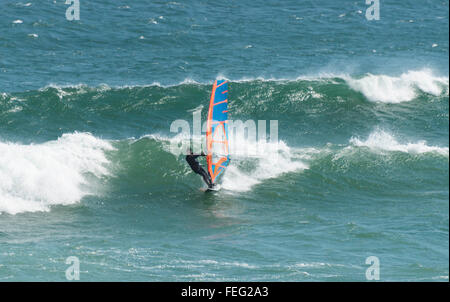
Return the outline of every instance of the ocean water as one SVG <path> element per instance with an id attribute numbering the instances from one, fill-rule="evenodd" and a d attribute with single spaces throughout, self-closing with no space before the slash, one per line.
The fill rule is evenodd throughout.
<path id="1" fill-rule="evenodd" d="M 65 0 L 1 0 L 0 9 L 0 281 L 65 281 L 70 255 L 80 259 L 80 281 L 365 281 L 370 255 L 379 259 L 380 281 L 449 281 L 449 1 L 440 0 L 380 1 L 380 20 L 366 20 L 366 1 L 144 1 L 80 1 L 80 20 L 67 21 Z M 172 152 L 169 144 L 183 140 L 170 131 L 170 124 L 177 119 L 192 121 L 192 111 L 200 109 L 204 120 L 213 80 L 220 78 L 229 80 L 229 117 L 234 120 L 278 120 L 278 141 L 261 156 L 245 156 L 242 151 L 231 155 L 232 161 L 222 181 L 222 189 L 215 193 L 203 193 L 201 177 L 192 173 L 181 155 Z M 239 152 L 255 143 L 247 139 L 231 142 Z"/>

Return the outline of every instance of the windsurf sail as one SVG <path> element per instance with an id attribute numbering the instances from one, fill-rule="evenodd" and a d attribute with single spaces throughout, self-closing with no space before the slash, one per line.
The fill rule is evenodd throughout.
<path id="1" fill-rule="evenodd" d="M 216 80 L 213 86 L 210 101 L 207 122 L 206 142 L 207 146 L 207 154 L 206 158 L 208 170 L 211 177 L 212 182 L 215 183 L 220 175 L 223 174 L 230 161 L 229 153 L 228 134 L 228 88 L 227 81 L 223 80 Z"/>

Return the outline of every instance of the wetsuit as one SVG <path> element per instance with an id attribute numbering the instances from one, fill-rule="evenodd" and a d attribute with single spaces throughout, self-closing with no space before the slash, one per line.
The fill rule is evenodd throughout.
<path id="1" fill-rule="evenodd" d="M 186 160 L 190 166 L 193 171 L 198 174 L 202 176 L 204 181 L 210 188 L 213 186 L 209 173 L 205 171 L 197 161 L 196 158 L 200 156 L 205 156 L 204 154 L 200 155 L 199 155 L 190 154 L 186 155 Z"/>

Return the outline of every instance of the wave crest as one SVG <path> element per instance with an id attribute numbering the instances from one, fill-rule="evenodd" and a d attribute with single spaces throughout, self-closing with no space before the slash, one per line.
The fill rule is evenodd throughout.
<path id="1" fill-rule="evenodd" d="M 101 177 L 110 174 L 106 166 L 109 162 L 105 155 L 104 151 L 114 149 L 107 141 L 99 139 L 88 133 L 63 134 L 58 140 L 37 144 L 25 145 L 0 142 L 0 193 L 0 212 L 14 214 L 23 212 L 48 211 L 51 205 L 62 204 L 73 204 L 79 201 L 86 195 L 91 193 L 87 186 L 86 174 L 89 173 L 97 177 Z"/>
<path id="2" fill-rule="evenodd" d="M 448 78 L 434 76 L 431 70 L 427 70 L 415 71 L 409 71 L 402 74 L 398 77 L 383 75 L 375 75 L 369 74 L 363 78 L 357 79 L 346 76 L 344 78 L 345 80 L 351 88 L 362 93 L 368 100 L 389 103 L 398 103 L 412 100 L 418 96 L 418 90 L 435 96 L 439 96 L 446 90 L 448 95 L 448 88 L 449 82 Z"/>
<path id="3" fill-rule="evenodd" d="M 407 153 L 412 154 L 418 154 L 434 152 L 435 153 L 449 157 L 449 148 L 447 147 L 430 146 L 423 140 L 416 142 L 400 143 L 396 140 L 394 136 L 382 130 L 377 130 L 372 132 L 366 140 L 361 140 L 357 138 L 353 137 L 350 139 L 350 143 L 355 146 L 360 147 L 366 147 L 372 150 L 377 151 L 394 151 Z"/>

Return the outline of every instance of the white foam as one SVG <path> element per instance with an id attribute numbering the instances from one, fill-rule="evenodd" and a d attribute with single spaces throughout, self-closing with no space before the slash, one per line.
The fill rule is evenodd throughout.
<path id="1" fill-rule="evenodd" d="M 294 267 L 303 268 L 318 268 L 331 267 L 332 265 L 328 263 L 318 262 L 313 262 L 309 263 L 298 263 L 294 264 Z"/>
<path id="2" fill-rule="evenodd" d="M 222 261 L 218 261 L 210 259 L 200 260 L 196 261 L 184 260 L 180 259 L 182 260 L 176 260 L 173 262 L 177 263 L 181 263 L 193 265 L 192 264 L 196 265 L 196 267 L 204 267 L 204 265 L 225 266 L 241 267 L 251 269 L 255 269 L 259 268 L 258 266 L 250 264 L 243 262 L 234 261 L 232 262 Z"/>
<path id="3" fill-rule="evenodd" d="M 14 106 L 14 107 L 7 111 L 7 113 L 14 113 L 22 111 L 23 107 L 19 106 Z"/>
<path id="4" fill-rule="evenodd" d="M 181 85 L 194 85 L 209 84 L 213 84 L 211 83 L 204 83 L 198 82 L 195 80 L 191 78 L 186 78 L 182 81 L 174 84 L 161 84 L 160 82 L 156 81 L 153 82 L 149 84 L 128 85 L 114 86 L 113 87 L 117 89 L 125 89 L 142 88 L 153 87 L 168 88 L 175 87 Z"/>
<path id="5" fill-rule="evenodd" d="M 15 214 L 23 212 L 48 211 L 51 205 L 62 204 L 73 204 L 80 201 L 84 196 L 91 193 L 86 177 L 88 173 L 100 177 L 110 174 L 107 168 L 108 160 L 103 151 L 113 149 L 109 142 L 96 138 L 88 133 L 63 134 L 59 139 L 41 144 L 26 145 L 6 142 L 0 142 L 0 212 Z"/>
<path id="6" fill-rule="evenodd" d="M 44 91 L 50 88 L 57 89 L 70 89 L 70 88 L 83 90 L 84 89 L 85 90 L 90 88 L 91 87 L 86 84 L 82 83 L 74 84 L 68 84 L 64 85 L 52 83 L 49 84 L 39 89 L 39 91 Z M 99 87 L 103 89 L 110 89 L 110 87 L 106 84 L 100 84 L 100 85 L 96 87 Z"/>
<path id="7" fill-rule="evenodd" d="M 278 77 L 280 78 L 272 77 L 264 77 L 260 76 L 256 77 L 242 77 L 237 79 L 233 79 L 229 78 L 222 74 L 217 75 L 216 78 L 218 80 L 226 80 L 233 83 L 245 83 L 257 81 L 264 82 L 287 83 L 302 81 L 319 82 L 331 83 L 335 83 L 335 78 L 343 77 L 342 75 L 338 75 L 331 73 L 317 73 L 319 74 L 303 75 L 295 77 Z M 200 83 L 203 84 L 213 84 L 212 83 Z"/>
<path id="8" fill-rule="evenodd" d="M 417 71 L 409 71 L 397 77 L 384 75 L 375 75 L 369 74 L 364 77 L 359 79 L 355 79 L 348 76 L 343 76 L 344 79 L 352 89 L 360 92 L 371 101 L 375 101 L 389 103 L 398 103 L 413 100 L 417 95 L 417 90 L 437 96 L 441 95 L 449 85 L 448 77 L 446 78 L 436 76 L 428 69 Z"/>
<path id="9" fill-rule="evenodd" d="M 84 94 L 94 90 L 101 93 L 107 91 L 111 90 L 111 87 L 106 84 L 100 84 L 94 88 L 82 83 L 62 85 L 51 83 L 39 89 L 39 91 L 46 91 L 50 89 L 55 89 L 57 95 L 60 100 L 67 96 Z M 93 97 L 94 99 L 98 98 L 98 95 Z M 69 91 L 73 89 L 76 91 Z"/>
<path id="10" fill-rule="evenodd" d="M 404 143 L 400 143 L 390 134 L 382 130 L 377 130 L 372 132 L 366 140 L 360 140 L 359 138 L 351 137 L 350 142 L 353 146 L 362 147 L 367 147 L 375 151 L 395 151 L 413 154 L 419 154 L 432 152 L 449 157 L 449 147 L 428 146 L 425 141 L 412 142 Z"/>
<path id="11" fill-rule="evenodd" d="M 298 159 L 287 145 L 283 141 L 273 142 L 260 142 L 244 141 L 237 139 L 232 146 L 230 142 L 230 150 L 234 150 L 235 155 L 231 154 L 232 160 L 223 178 L 222 188 L 229 190 L 242 192 L 251 190 L 252 187 L 268 179 L 276 178 L 287 173 L 308 169 L 308 165 Z M 250 161 L 252 168 L 245 167 L 245 161 Z"/>

